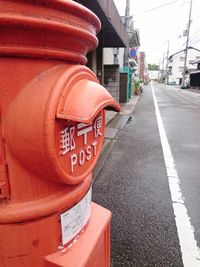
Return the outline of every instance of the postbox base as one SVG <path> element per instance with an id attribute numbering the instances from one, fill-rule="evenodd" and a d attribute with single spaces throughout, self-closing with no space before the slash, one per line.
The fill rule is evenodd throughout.
<path id="1" fill-rule="evenodd" d="M 85 231 L 78 240 L 71 248 L 51 254 L 45 257 L 46 267 L 56 267 L 60 266 L 65 267 L 110 267 L 110 227 L 111 213 L 104 208 L 92 202 L 92 211 L 90 221 Z"/>

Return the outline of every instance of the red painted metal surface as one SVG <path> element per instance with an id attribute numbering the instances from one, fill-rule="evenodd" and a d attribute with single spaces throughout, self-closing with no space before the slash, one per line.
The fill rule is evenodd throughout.
<path id="1" fill-rule="evenodd" d="M 100 153 L 103 141 L 105 125 L 105 118 L 104 107 L 119 110 L 119 106 L 99 83 L 95 76 L 89 69 L 82 65 L 86 63 L 86 53 L 96 47 L 98 43 L 95 35 L 100 29 L 100 22 L 94 14 L 82 6 L 72 1 L 56 0 L 45 1 L 41 0 L 29 0 L 7 1 L 0 0 L 0 111 L 0 266 L 11 267 L 49 266 L 44 260 L 47 255 L 58 252 L 62 241 L 60 215 L 82 199 L 90 187 L 92 179 L 92 172 Z M 85 238 L 89 235 L 94 244 L 100 242 L 98 236 L 89 232 L 87 228 L 83 234 Z M 105 214 L 105 221 L 102 217 L 103 226 L 109 229 L 109 221 Z M 101 245 L 96 251 L 94 247 L 89 247 L 97 254 L 101 252 L 102 248 Z M 109 239 L 105 239 L 104 249 L 109 243 Z M 97 223 L 98 215 L 91 222 Z M 92 211 L 98 208 L 93 204 Z M 81 266 L 94 266 L 90 264 Z"/>
<path id="2" fill-rule="evenodd" d="M 62 266 L 69 267 L 77 267 L 81 266 L 90 267 L 101 267 L 99 266 L 110 267 L 110 225 L 111 213 L 107 210 L 101 207 L 94 203 L 92 204 L 93 210 L 91 217 L 90 222 L 87 226 L 86 231 L 87 229 L 87 235 L 81 235 L 80 239 L 75 243 L 73 249 L 69 248 L 65 250 L 56 252 L 46 256 L 45 258 L 47 266 L 50 267 Z M 96 239 L 93 238 L 96 236 Z"/>

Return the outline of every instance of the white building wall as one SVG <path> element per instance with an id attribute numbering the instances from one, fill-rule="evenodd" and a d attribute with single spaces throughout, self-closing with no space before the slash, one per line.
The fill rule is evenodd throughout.
<path id="1" fill-rule="evenodd" d="M 120 68 L 123 67 L 123 60 L 124 52 L 124 48 L 119 48 L 119 62 Z"/>
<path id="2" fill-rule="evenodd" d="M 169 75 L 169 83 L 179 85 L 182 78 L 182 76 L 184 65 L 184 58 L 185 54 L 184 51 L 179 52 L 181 53 L 176 54 L 171 58 L 173 58 L 173 62 L 169 62 L 168 66 L 171 67 L 172 67 L 171 72 L 173 74 Z M 187 69 L 196 69 L 196 65 L 190 63 L 200 59 L 200 52 L 194 49 L 188 49 L 187 64 Z"/>
<path id="3" fill-rule="evenodd" d="M 113 48 L 104 48 L 103 51 L 103 64 L 105 65 L 110 64 L 114 64 L 114 61 Z M 119 48 L 119 52 L 118 59 L 120 67 L 123 67 L 123 62 L 124 48 Z"/>
<path id="4" fill-rule="evenodd" d="M 154 80 L 158 80 L 159 78 L 159 71 L 157 70 L 149 71 L 151 70 L 148 71 L 149 79 Z"/>
<path id="5" fill-rule="evenodd" d="M 104 48 L 103 51 L 103 64 L 105 65 L 110 64 L 114 64 L 114 63 L 113 48 Z"/>

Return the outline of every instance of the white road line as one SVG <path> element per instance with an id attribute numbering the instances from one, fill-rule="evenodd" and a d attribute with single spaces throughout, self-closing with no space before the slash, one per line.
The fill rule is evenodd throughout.
<path id="1" fill-rule="evenodd" d="M 169 187 L 170 189 L 172 202 L 175 218 L 178 235 L 181 249 L 183 263 L 185 267 L 200 267 L 200 250 L 197 245 L 194 235 L 194 229 L 191 224 L 190 219 L 188 215 L 187 209 L 184 203 L 184 198 L 182 194 L 180 186 L 180 182 L 176 168 L 174 160 L 170 147 L 165 131 L 159 109 L 154 91 L 152 83 L 151 86 L 153 97 L 155 109 L 157 120 L 160 136 L 164 158 L 168 179 Z"/>

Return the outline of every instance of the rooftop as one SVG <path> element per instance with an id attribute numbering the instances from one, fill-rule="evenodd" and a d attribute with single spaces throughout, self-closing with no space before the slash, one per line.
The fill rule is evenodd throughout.
<path id="1" fill-rule="evenodd" d="M 96 14 L 99 18 L 101 20 L 102 28 L 99 34 L 98 33 L 99 45 L 101 47 L 123 47 L 127 46 L 128 42 L 128 35 L 125 28 L 117 9 L 113 1 L 114 0 L 79 0 L 76 2 L 78 2 L 88 8 Z"/>

